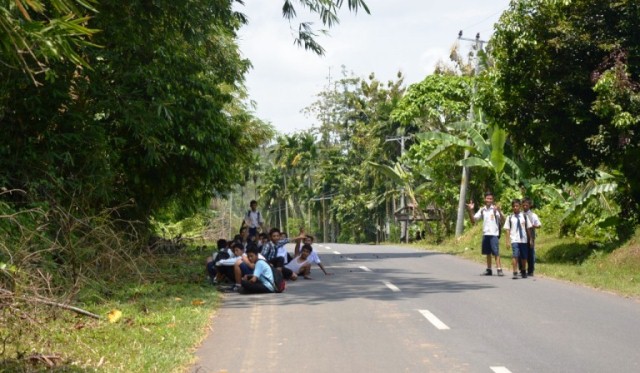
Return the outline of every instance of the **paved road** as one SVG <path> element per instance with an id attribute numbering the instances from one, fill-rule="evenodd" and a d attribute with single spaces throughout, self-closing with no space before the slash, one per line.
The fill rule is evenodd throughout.
<path id="1" fill-rule="evenodd" d="M 223 305 L 213 320 L 211 333 L 196 353 L 198 361 L 191 371 L 200 373 L 275 372 L 489 372 L 497 373 L 540 372 L 640 372 L 640 302 L 541 277 L 513 280 L 509 277 L 482 277 L 483 266 L 449 255 L 388 246 L 350 245 L 314 245 L 333 276 L 324 277 L 318 268 L 313 269 L 314 280 L 301 280 L 289 284 L 286 293 L 258 295 L 226 294 Z"/>

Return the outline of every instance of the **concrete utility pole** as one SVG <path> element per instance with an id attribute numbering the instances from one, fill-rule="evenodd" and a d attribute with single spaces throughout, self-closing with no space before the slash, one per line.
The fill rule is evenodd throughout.
<path id="1" fill-rule="evenodd" d="M 459 198 L 456 227 L 455 233 L 456 237 L 460 237 L 463 233 L 464 223 L 465 205 L 470 174 L 468 167 L 463 166 Z M 480 39 L 480 34 L 477 32 L 475 39 L 464 38 L 462 37 L 463 33 L 461 29 L 458 35 L 458 40 L 468 41 L 474 43 L 475 54 L 474 63 L 475 64 L 474 73 L 475 77 L 477 77 L 480 71 L 479 57 L 479 53 L 483 48 L 486 41 Z M 473 98 L 470 103 L 469 120 L 472 124 L 475 120 L 475 112 L 473 102 Z M 474 81 L 472 96 L 475 96 L 477 91 L 477 83 Z M 469 155 L 469 151 L 465 149 L 464 158 L 466 159 Z"/>
<path id="2" fill-rule="evenodd" d="M 411 136 L 398 136 L 396 137 L 387 137 L 385 142 L 396 141 L 400 142 L 401 148 L 401 158 L 405 152 L 405 141 L 411 138 Z M 408 222 L 404 221 L 401 221 L 401 236 L 404 235 L 406 244 L 409 242 L 408 231 Z M 405 193 L 404 186 L 402 186 L 401 190 L 400 207 L 401 209 L 405 207 Z"/>

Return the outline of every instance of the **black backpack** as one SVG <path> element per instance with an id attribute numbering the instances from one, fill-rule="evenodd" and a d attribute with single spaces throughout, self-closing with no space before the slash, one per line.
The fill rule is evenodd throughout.
<path id="1" fill-rule="evenodd" d="M 219 250 L 214 259 L 214 263 L 220 260 L 229 259 L 230 257 L 230 256 L 229 252 L 225 249 L 220 249 L 222 250 Z"/>
<path id="2" fill-rule="evenodd" d="M 286 283 L 283 276 L 281 271 L 272 266 L 267 262 L 265 261 L 271 270 L 274 281 L 271 284 L 275 290 L 275 293 L 281 293 L 285 291 L 286 289 Z"/>

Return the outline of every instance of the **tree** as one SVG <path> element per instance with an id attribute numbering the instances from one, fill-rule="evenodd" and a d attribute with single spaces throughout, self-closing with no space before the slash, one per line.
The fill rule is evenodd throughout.
<path id="1" fill-rule="evenodd" d="M 485 109 L 501 126 L 507 129 L 515 146 L 524 150 L 535 166 L 534 171 L 551 181 L 573 183 L 593 178 L 600 169 L 619 175 L 623 178 L 618 185 L 623 203 L 638 214 L 640 199 L 640 170 L 637 166 L 640 149 L 640 35 L 637 31 L 637 21 L 640 17 L 640 4 L 633 0 L 598 1 L 592 0 L 548 1 L 524 0 L 512 3 L 497 25 L 492 42 L 496 68 L 489 73 L 495 84 L 495 100 L 488 99 Z"/>
<path id="2" fill-rule="evenodd" d="M 95 0 L 52 0 L 48 1 L 36 0 L 17 0 L 0 5 L 0 57 L 5 68 L 18 70 L 29 77 L 34 84 L 40 85 L 42 79 L 38 80 L 36 76 L 44 74 L 52 78 L 51 74 L 55 75 L 55 71 L 51 69 L 50 63 L 68 60 L 74 64 L 88 66 L 87 62 L 78 51 L 79 47 L 85 45 L 92 45 L 87 38 L 97 31 L 86 26 L 90 16 L 96 11 L 94 7 Z"/>
<path id="3" fill-rule="evenodd" d="M 303 8 L 317 15 L 324 26 L 330 28 L 339 23 L 337 12 L 344 5 L 344 0 L 298 0 L 299 5 Z M 298 36 L 295 40 L 296 44 L 319 55 L 324 55 L 324 49 L 315 39 L 318 35 L 312 26 L 311 22 L 305 21 L 298 24 Z M 286 19 L 291 20 L 297 16 L 297 12 L 292 0 L 284 0 L 282 9 L 283 15 Z M 369 8 L 363 0 L 347 0 L 347 4 L 350 11 L 356 12 L 362 8 L 368 14 L 370 13 Z M 320 30 L 321 33 L 327 33 L 327 30 Z"/>

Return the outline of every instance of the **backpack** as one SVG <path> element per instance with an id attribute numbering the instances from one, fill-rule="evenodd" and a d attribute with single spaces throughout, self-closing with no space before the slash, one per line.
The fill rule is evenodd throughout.
<path id="1" fill-rule="evenodd" d="M 226 249 L 222 249 L 218 251 L 213 261 L 214 263 L 220 260 L 227 259 L 231 258 L 229 253 Z"/>
<path id="2" fill-rule="evenodd" d="M 275 293 L 281 293 L 285 291 L 286 289 L 286 283 L 283 276 L 281 271 L 278 270 L 265 261 L 271 270 L 272 276 L 274 280 L 273 282 L 270 281 L 275 290 Z"/>

